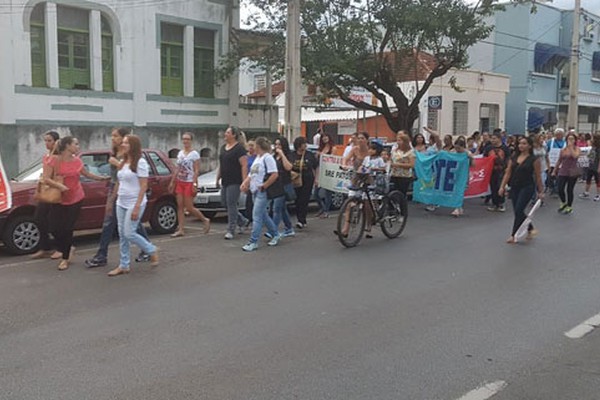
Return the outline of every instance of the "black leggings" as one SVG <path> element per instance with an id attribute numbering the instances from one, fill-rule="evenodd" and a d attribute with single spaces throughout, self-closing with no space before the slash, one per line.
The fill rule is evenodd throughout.
<path id="1" fill-rule="evenodd" d="M 518 229 L 525 220 L 526 218 L 525 210 L 535 192 L 535 188 L 534 185 L 530 185 L 523 187 L 511 187 L 510 194 L 513 206 L 514 216 L 514 220 L 512 234 L 511 236 L 514 236 Z M 533 230 L 533 225 L 529 223 L 528 231 Z"/>
<path id="2" fill-rule="evenodd" d="M 574 196 L 574 187 L 577 182 L 578 177 L 558 176 L 558 192 L 561 202 L 564 203 L 566 202 L 569 207 L 571 207 L 573 202 Z M 565 194 L 565 185 L 566 187 L 566 197 Z"/>
<path id="3" fill-rule="evenodd" d="M 295 188 L 296 194 L 296 199 L 295 203 L 296 209 L 296 214 L 298 222 L 306 225 L 306 220 L 308 212 L 308 206 L 312 193 L 314 183 L 314 179 L 311 180 L 307 179 L 303 176 L 303 186 Z"/>
<path id="4" fill-rule="evenodd" d="M 404 177 L 391 177 L 391 182 L 394 186 L 394 188 L 404 194 L 405 197 L 407 197 L 408 190 L 413 179 L 412 178 Z"/>
<path id="5" fill-rule="evenodd" d="M 56 241 L 57 250 L 61 252 L 63 260 L 68 260 L 73 240 L 74 226 L 79 214 L 82 203 L 81 201 L 71 205 L 66 205 L 56 204 L 52 206 L 50 217 L 52 233 Z"/>
<path id="6" fill-rule="evenodd" d="M 40 202 L 36 208 L 34 217 L 40 234 L 40 249 L 44 251 L 48 251 L 53 249 L 51 241 L 49 236 L 50 218 L 50 212 L 54 205 L 53 204 Z"/>

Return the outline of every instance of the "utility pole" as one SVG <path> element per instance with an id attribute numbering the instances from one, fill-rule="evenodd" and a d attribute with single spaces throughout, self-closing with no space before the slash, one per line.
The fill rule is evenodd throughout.
<path id="1" fill-rule="evenodd" d="M 571 53 L 570 72 L 569 95 L 569 99 L 567 123 L 567 129 L 573 128 L 577 130 L 578 126 L 578 101 L 579 79 L 579 59 L 580 37 L 580 23 L 581 7 L 580 0 L 575 0 L 575 6 L 573 18 L 572 46 Z"/>
<path id="2" fill-rule="evenodd" d="M 301 41 L 300 32 L 300 0 L 288 0 L 287 19 L 286 55 L 285 78 L 285 135 L 288 140 L 292 141 L 294 137 L 300 135 L 301 131 L 301 104 L 302 100 L 301 85 L 301 73 L 300 50 Z"/>

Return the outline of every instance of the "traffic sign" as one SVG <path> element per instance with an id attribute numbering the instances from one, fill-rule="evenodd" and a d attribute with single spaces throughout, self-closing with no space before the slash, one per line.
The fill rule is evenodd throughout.
<path id="1" fill-rule="evenodd" d="M 441 110 L 442 108 L 442 96 L 429 96 L 428 99 L 428 106 L 429 110 Z"/>

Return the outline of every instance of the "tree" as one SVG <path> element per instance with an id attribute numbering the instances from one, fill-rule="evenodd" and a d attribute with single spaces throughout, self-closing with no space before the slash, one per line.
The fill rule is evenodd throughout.
<path id="1" fill-rule="evenodd" d="M 493 29 L 486 18 L 505 7 L 496 0 L 480 0 L 471 6 L 462 0 L 303 0 L 301 22 L 303 38 L 302 57 L 303 80 L 320 88 L 323 97 L 338 97 L 356 108 L 377 112 L 384 116 L 392 131 L 404 129 L 409 132 L 419 115 L 419 104 L 435 78 L 443 76 L 451 69 L 464 69 L 468 61 L 467 49 L 480 40 L 487 38 Z M 277 71 L 283 71 L 285 48 L 282 44 L 286 26 L 286 2 L 277 0 L 246 0 L 262 11 L 263 15 L 251 17 L 248 22 L 256 31 L 265 32 L 278 38 L 268 50 L 250 59 Z M 378 106 L 351 98 L 350 91 L 357 87 L 366 89 L 379 100 Z M 407 75 L 415 83 L 417 91 L 410 100 L 398 85 L 398 80 L 407 80 Z M 226 60 L 234 59 L 244 52 L 238 45 Z M 511 0 L 512 3 L 526 3 L 528 0 Z M 221 74 L 226 75 L 227 69 L 222 67 Z"/>

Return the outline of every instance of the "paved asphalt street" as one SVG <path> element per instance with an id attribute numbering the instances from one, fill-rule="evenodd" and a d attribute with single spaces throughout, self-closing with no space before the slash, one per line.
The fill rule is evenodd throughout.
<path id="1" fill-rule="evenodd" d="M 209 235 L 201 234 L 201 224 L 191 223 L 188 236 L 182 238 L 152 237 L 162 250 L 162 266 L 137 265 L 129 276 L 106 278 L 108 268 L 84 269 L 83 259 L 92 255 L 98 235 L 79 237 L 77 263 L 67 272 L 56 271 L 55 263 L 0 254 L 0 399 L 81 400 L 153 400 L 206 399 L 265 400 L 312 399 L 477 400 L 491 397 L 495 400 L 600 400 L 600 333 L 596 330 L 579 339 L 568 338 L 564 333 L 600 313 L 600 260 L 598 242 L 600 203 L 577 199 L 573 216 L 557 215 L 555 198 L 538 212 L 536 223 L 541 232 L 533 243 L 506 245 L 513 213 L 488 213 L 478 200 L 468 201 L 464 218 L 453 219 L 445 208 L 428 215 L 419 205 L 412 205 L 406 231 L 401 238 L 389 241 L 380 232 L 354 249 L 343 249 L 332 232 L 336 221 L 311 219 L 308 228 L 272 249 L 264 245 L 256 252 L 248 255 L 240 251 L 245 238 L 223 241 L 224 223 L 220 220 Z M 116 265 L 118 250 L 111 247 L 111 265 Z"/>

